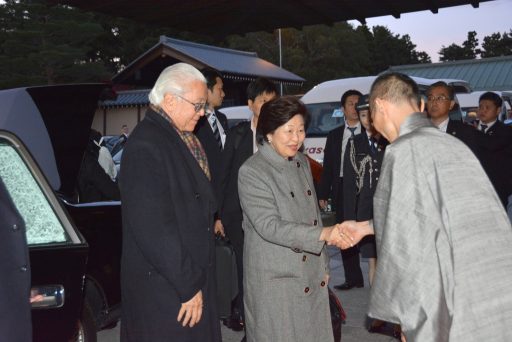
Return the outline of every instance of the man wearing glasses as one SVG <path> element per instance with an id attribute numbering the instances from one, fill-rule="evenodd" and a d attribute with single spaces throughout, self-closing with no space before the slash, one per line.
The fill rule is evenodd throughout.
<path id="1" fill-rule="evenodd" d="M 217 313 L 215 288 L 213 216 L 217 206 L 215 196 L 210 183 L 211 175 L 204 149 L 193 132 L 197 123 L 205 114 L 206 102 L 208 94 L 205 79 L 197 69 L 185 63 L 178 63 L 167 68 L 161 73 L 149 95 L 150 105 L 145 117 L 135 128 L 126 144 L 122 159 L 123 168 L 120 177 L 120 187 L 122 199 L 123 237 L 121 268 L 122 312 L 121 341 L 198 341 L 221 342 L 220 327 Z"/>
<path id="2" fill-rule="evenodd" d="M 477 136 L 478 132 L 472 126 L 465 124 L 461 121 L 450 119 L 449 113 L 458 106 L 454 99 L 454 88 L 442 81 L 440 81 L 431 85 L 427 91 L 427 111 L 432 123 L 442 131 L 451 135 L 457 138 L 467 145 L 478 158 L 479 154 L 477 148 Z"/>

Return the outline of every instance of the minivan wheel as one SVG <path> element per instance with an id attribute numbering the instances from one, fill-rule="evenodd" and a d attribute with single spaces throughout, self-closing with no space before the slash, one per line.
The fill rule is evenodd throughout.
<path id="1" fill-rule="evenodd" d="M 93 315 L 92 316 L 92 311 L 86 301 L 82 310 L 81 318 L 80 318 L 78 335 L 76 341 L 77 342 L 97 342 L 97 335 L 96 326 Z"/>

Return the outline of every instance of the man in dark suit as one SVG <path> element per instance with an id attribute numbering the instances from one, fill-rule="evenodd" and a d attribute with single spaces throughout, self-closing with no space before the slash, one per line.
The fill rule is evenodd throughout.
<path id="1" fill-rule="evenodd" d="M 328 135 L 324 151 L 324 168 L 318 189 L 319 206 L 325 210 L 329 198 L 333 199 L 336 210 L 336 224 L 344 221 L 343 206 L 343 166 L 345 150 L 349 139 L 357 134 L 361 133 L 361 127 L 356 109 L 356 106 L 362 94 L 356 90 L 348 90 L 341 96 L 341 108 L 345 116 L 345 124 L 332 130 Z M 344 284 L 333 286 L 337 289 L 342 290 L 348 290 L 354 287 L 364 287 L 364 280 L 360 266 L 359 251 L 356 245 L 354 247 L 347 249 L 341 251 L 345 276 L 345 280 Z"/>
<path id="2" fill-rule="evenodd" d="M 218 205 L 210 183 L 211 176 L 205 152 L 193 131 L 200 117 L 204 115 L 208 93 L 204 77 L 196 68 L 184 63 L 177 63 L 163 70 L 149 95 L 150 105 L 145 117 L 133 131 L 124 149 L 120 176 L 123 222 L 121 270 L 122 310 L 121 341 L 153 342 L 158 341 L 194 341 L 221 342 L 221 337 L 216 303 L 214 226 L 213 218 Z"/>
<path id="3" fill-rule="evenodd" d="M 222 153 L 226 139 L 226 135 L 228 127 L 227 119 L 225 115 L 215 109 L 221 106 L 225 95 L 223 88 L 223 81 L 220 73 L 212 69 L 206 69 L 201 72 L 206 80 L 208 92 L 207 106 L 205 116 L 201 117 L 198 122 L 194 131 L 205 150 L 209 165 L 212 178 L 212 186 L 219 202 L 221 194 L 221 181 Z M 215 232 L 224 236 L 224 229 L 221 221 L 216 213 L 215 228 Z"/>
<path id="4" fill-rule="evenodd" d="M 261 107 L 265 103 L 269 101 L 277 96 L 277 90 L 275 84 L 268 80 L 263 78 L 259 78 L 250 83 L 247 88 L 248 106 L 253 114 L 250 121 L 240 123 L 236 126 L 232 128 L 227 136 L 223 158 L 223 170 L 221 214 L 221 218 L 224 225 L 226 234 L 231 241 L 235 251 L 237 267 L 239 293 L 234 302 L 231 318 L 225 321 L 226 325 L 235 330 L 241 330 L 243 323 L 243 315 L 244 311 L 243 302 L 243 248 L 244 236 L 242 228 L 242 212 L 238 192 L 238 171 L 242 164 L 251 156 L 256 152 L 255 133 Z"/>
<path id="5" fill-rule="evenodd" d="M 467 145 L 479 159 L 480 153 L 478 149 L 477 142 L 477 136 L 480 134 L 472 126 L 465 124 L 461 121 L 453 120 L 449 118 L 450 111 L 454 109 L 457 104 L 454 97 L 455 95 L 453 87 L 442 81 L 440 81 L 431 85 L 427 91 L 427 101 L 426 106 L 428 114 L 433 124 L 437 126 L 442 131 L 448 133 L 457 138 Z"/>
<path id="6" fill-rule="evenodd" d="M 29 256 L 25 232 L 25 225 L 23 220 L 16 208 L 3 182 L 0 178 L 0 290 L 0 340 L 5 341 L 28 342 L 32 341 L 31 307 L 29 299 L 30 295 L 31 279 Z"/>
<path id="7" fill-rule="evenodd" d="M 485 134 L 477 140 L 483 153 L 481 162 L 501 200 L 502 204 L 507 208 L 512 191 L 512 178 L 509 173 L 512 167 L 512 128 L 499 121 L 498 117 L 502 107 L 502 100 L 500 96 L 493 92 L 486 92 L 480 96 L 479 101 L 478 117 L 479 119 L 477 129 Z"/>

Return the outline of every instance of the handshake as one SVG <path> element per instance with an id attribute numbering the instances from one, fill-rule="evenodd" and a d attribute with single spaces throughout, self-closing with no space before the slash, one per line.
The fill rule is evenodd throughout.
<path id="1" fill-rule="evenodd" d="M 323 228 L 320 238 L 321 241 L 325 241 L 329 245 L 334 245 L 342 249 L 346 249 L 354 246 L 365 236 L 374 234 L 373 226 L 370 221 L 364 221 L 360 222 L 352 221 L 345 221 L 330 227 Z"/>

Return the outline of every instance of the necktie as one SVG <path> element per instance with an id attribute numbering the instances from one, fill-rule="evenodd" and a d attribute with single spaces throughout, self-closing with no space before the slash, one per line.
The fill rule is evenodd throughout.
<path id="1" fill-rule="evenodd" d="M 370 148 L 372 154 L 375 154 L 376 150 L 376 144 L 377 144 L 375 139 L 372 136 L 369 140 Z"/>
<path id="2" fill-rule="evenodd" d="M 215 115 L 212 111 L 212 113 L 210 113 L 209 118 L 214 136 L 217 142 L 220 149 L 222 149 L 223 148 L 219 130 L 217 123 L 217 120 Z"/>
<path id="3" fill-rule="evenodd" d="M 355 131 L 357 127 L 348 127 L 347 125 L 347 129 L 350 130 L 351 134 L 351 138 L 353 138 L 355 134 Z"/>
<path id="4" fill-rule="evenodd" d="M 488 126 L 484 124 L 481 124 L 480 126 L 480 130 L 484 133 L 486 133 L 486 130 Z"/>

